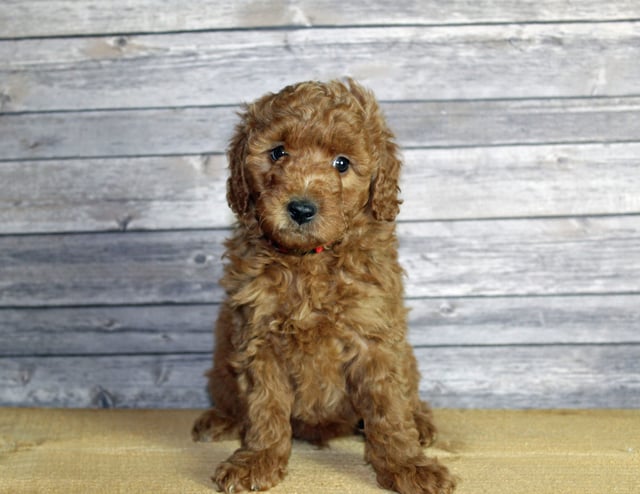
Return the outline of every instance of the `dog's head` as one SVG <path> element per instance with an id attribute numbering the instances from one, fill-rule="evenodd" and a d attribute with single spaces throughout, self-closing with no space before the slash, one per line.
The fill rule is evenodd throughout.
<path id="1" fill-rule="evenodd" d="M 398 180 L 400 166 L 396 145 L 373 95 L 350 79 L 346 85 L 336 81 L 327 83 L 307 82 L 287 87 L 277 94 L 268 94 L 245 108 L 230 144 L 228 155 L 230 170 L 227 191 L 228 202 L 242 223 L 257 223 L 263 235 L 276 244 L 289 250 L 306 251 L 335 243 L 341 239 L 354 218 L 364 216 L 373 221 L 393 221 L 399 211 Z"/>

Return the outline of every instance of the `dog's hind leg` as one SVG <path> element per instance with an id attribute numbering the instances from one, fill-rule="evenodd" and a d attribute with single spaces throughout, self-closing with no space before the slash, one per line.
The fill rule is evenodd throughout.
<path id="1" fill-rule="evenodd" d="M 228 306 L 223 303 L 216 325 L 216 344 L 214 356 L 214 367 L 207 373 L 208 379 L 208 390 L 214 406 L 202 414 L 195 422 L 192 429 L 192 436 L 194 441 L 212 441 L 239 438 L 242 426 L 245 405 L 244 407 L 238 385 L 237 378 L 229 362 L 234 352 L 230 338 L 232 331 L 232 315 Z"/>
<path id="2" fill-rule="evenodd" d="M 191 434 L 194 441 L 206 442 L 207 441 L 214 441 L 226 439 L 234 439 L 240 437 L 240 424 L 236 421 L 224 416 L 219 410 L 214 407 L 201 414 L 193 425 Z"/>
<path id="3" fill-rule="evenodd" d="M 417 405 L 414 410 L 414 418 L 419 434 L 419 439 L 422 446 L 429 446 L 435 441 L 437 434 L 437 430 L 433 422 L 433 416 L 429 405 L 425 402 L 416 399 Z"/>
<path id="4" fill-rule="evenodd" d="M 214 406 L 200 415 L 193 425 L 192 432 L 193 441 L 213 441 L 239 438 L 242 424 L 242 417 L 241 406 L 238 401 L 237 386 L 235 379 L 228 371 L 214 367 L 209 373 L 209 388 Z"/>

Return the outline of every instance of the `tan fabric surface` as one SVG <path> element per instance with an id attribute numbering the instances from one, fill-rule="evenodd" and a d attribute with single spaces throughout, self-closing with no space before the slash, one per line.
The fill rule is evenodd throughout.
<path id="1" fill-rule="evenodd" d="M 191 443 L 189 429 L 198 411 L 0 409 L 0 493 L 201 493 L 214 492 L 209 477 L 217 463 L 227 457 L 238 445 L 236 441 L 202 444 Z M 444 461 L 461 480 L 457 493 L 513 494 L 578 493 L 583 494 L 640 493 L 640 411 L 474 411 L 436 410 L 436 419 L 441 431 L 439 442 L 428 452 Z M 270 492 L 279 493 L 365 493 L 386 492 L 376 487 L 374 472 L 363 462 L 363 443 L 355 437 L 333 441 L 329 449 L 320 450 L 296 441 L 285 481 Z"/>

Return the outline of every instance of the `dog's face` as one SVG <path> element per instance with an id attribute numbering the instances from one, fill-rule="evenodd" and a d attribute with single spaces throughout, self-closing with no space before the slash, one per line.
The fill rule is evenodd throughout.
<path id="1" fill-rule="evenodd" d="M 282 248 L 302 252 L 333 244 L 341 239 L 355 217 L 365 215 L 373 221 L 394 219 L 398 209 L 397 182 L 400 163 L 396 156 L 396 148 L 373 96 L 352 81 L 348 87 L 338 82 L 324 83 L 309 82 L 288 87 L 277 94 L 269 94 L 247 107 L 229 149 L 231 175 L 228 184 L 228 201 L 242 221 L 256 221 L 263 235 Z"/>

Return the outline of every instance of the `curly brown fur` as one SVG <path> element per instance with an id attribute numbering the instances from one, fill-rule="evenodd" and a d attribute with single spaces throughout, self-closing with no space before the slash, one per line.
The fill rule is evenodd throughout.
<path id="1" fill-rule="evenodd" d="M 243 446 L 217 468 L 214 480 L 222 491 L 265 490 L 277 484 L 285 475 L 293 436 L 324 444 L 333 437 L 352 433 L 364 422 L 366 460 L 373 465 L 381 486 L 403 493 L 443 494 L 452 492 L 455 484 L 446 467 L 423 454 L 422 446 L 431 442 L 435 433 L 429 407 L 418 398 L 419 373 L 412 350 L 406 339 L 407 326 L 394 220 L 399 210 L 398 181 L 400 162 L 396 146 L 373 95 L 353 81 L 332 83 L 307 82 L 293 85 L 246 106 L 229 148 L 228 202 L 239 220 L 232 236 L 226 243 L 226 267 L 222 282 L 227 294 L 217 321 L 214 365 L 209 374 L 209 390 L 215 406 L 194 423 L 193 439 L 212 440 L 239 433 Z"/>

